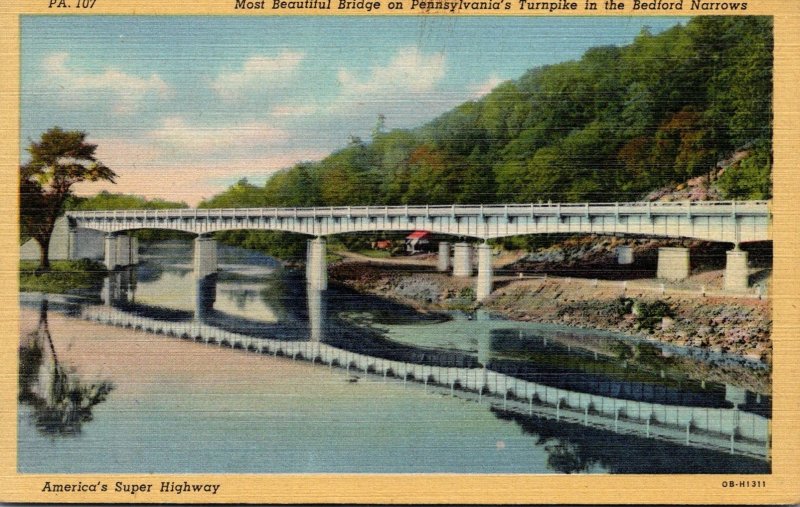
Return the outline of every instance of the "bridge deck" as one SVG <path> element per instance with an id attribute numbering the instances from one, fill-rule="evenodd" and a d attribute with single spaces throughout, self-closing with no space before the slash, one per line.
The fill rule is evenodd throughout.
<path id="1" fill-rule="evenodd" d="M 223 230 L 250 229 L 284 231 L 320 236 L 350 232 L 427 230 L 444 234 L 485 239 L 529 234 L 560 233 L 632 234 L 660 237 L 680 237 L 732 242 L 770 240 L 770 201 L 730 201 L 696 202 L 674 202 L 501 204 L 491 205 L 357 206 L 295 208 L 247 208 L 85 211 L 67 213 L 73 226 L 101 230 L 109 233 L 146 228 L 179 230 L 197 234 L 206 234 Z"/>

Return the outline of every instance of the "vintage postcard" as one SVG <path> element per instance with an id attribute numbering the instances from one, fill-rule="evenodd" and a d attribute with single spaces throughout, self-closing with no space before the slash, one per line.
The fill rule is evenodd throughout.
<path id="1" fill-rule="evenodd" d="M 3 275 L 0 501 L 53 503 L 661 503 L 793 504 L 800 501 L 798 446 L 798 176 L 798 18 L 792 5 L 774 0 L 549 0 L 227 0 L 189 1 L 13 0 L 0 7 L 2 54 Z"/>

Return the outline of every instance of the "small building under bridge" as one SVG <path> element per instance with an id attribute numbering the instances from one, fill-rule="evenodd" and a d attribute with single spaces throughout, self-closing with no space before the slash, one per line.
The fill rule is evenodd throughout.
<path id="1" fill-rule="evenodd" d="M 405 237 L 405 251 L 409 254 L 413 254 L 423 252 L 427 252 L 431 250 L 431 233 L 423 230 L 417 230 Z"/>

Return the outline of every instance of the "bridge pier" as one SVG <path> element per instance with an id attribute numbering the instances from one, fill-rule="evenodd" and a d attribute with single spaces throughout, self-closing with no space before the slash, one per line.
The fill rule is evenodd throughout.
<path id="1" fill-rule="evenodd" d="M 67 235 L 68 249 L 67 260 L 78 260 L 78 246 L 77 242 L 78 240 L 77 236 L 78 236 L 76 228 L 69 226 Z"/>
<path id="2" fill-rule="evenodd" d="M 680 247 L 663 247 L 658 250 L 657 278 L 661 278 L 671 280 L 682 280 L 688 278 L 690 271 L 690 266 L 689 249 Z"/>
<path id="3" fill-rule="evenodd" d="M 727 291 L 746 291 L 748 287 L 748 253 L 739 249 L 738 244 L 734 249 L 726 252 L 726 267 L 724 275 L 724 289 Z"/>
<path id="4" fill-rule="evenodd" d="M 631 265 L 634 261 L 634 256 L 632 247 L 624 245 L 622 246 L 618 246 L 616 251 L 617 255 L 617 263 L 620 265 Z"/>
<path id="5" fill-rule="evenodd" d="M 112 270 L 118 267 L 123 267 L 138 264 L 139 260 L 138 251 L 138 239 L 124 234 L 109 233 L 105 235 L 104 242 L 104 264 L 108 270 Z M 76 259 L 78 247 L 70 244 L 70 259 Z M 70 233 L 72 241 L 72 233 Z"/>
<path id="6" fill-rule="evenodd" d="M 439 247 L 437 263 L 437 271 L 441 272 L 445 272 L 449 270 L 450 266 L 450 244 L 447 242 L 440 242 Z"/>
<path id="7" fill-rule="evenodd" d="M 319 237 L 308 241 L 307 246 L 306 279 L 307 283 L 311 288 L 319 290 L 326 290 L 328 286 L 326 254 L 326 243 L 324 239 Z"/>
<path id="8" fill-rule="evenodd" d="M 127 266 L 131 264 L 131 241 L 129 236 L 125 234 L 121 234 L 116 237 L 116 247 L 117 251 L 116 256 L 117 266 Z"/>
<path id="9" fill-rule="evenodd" d="M 485 243 L 478 246 L 478 271 L 476 291 L 476 300 L 481 301 L 485 299 L 491 294 L 493 281 L 492 280 L 493 275 L 492 268 L 492 248 Z"/>
<path id="10" fill-rule="evenodd" d="M 471 246 L 463 242 L 454 244 L 453 263 L 453 276 L 458 277 L 468 277 L 472 276 L 472 269 Z"/>
<path id="11" fill-rule="evenodd" d="M 108 270 L 114 270 L 119 264 L 117 260 L 117 239 L 115 234 L 111 233 L 105 236 L 104 241 L 104 264 Z"/>
<path id="12" fill-rule="evenodd" d="M 194 278 L 201 279 L 217 272 L 218 266 L 216 241 L 207 236 L 200 235 L 194 240 Z"/>
<path id="13" fill-rule="evenodd" d="M 136 265 L 140 263 L 139 256 L 139 245 L 138 238 L 133 235 L 130 239 L 130 265 Z"/>

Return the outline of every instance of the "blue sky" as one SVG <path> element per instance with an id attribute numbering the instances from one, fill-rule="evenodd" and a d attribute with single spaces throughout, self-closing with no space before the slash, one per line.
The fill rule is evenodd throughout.
<path id="1" fill-rule="evenodd" d="M 686 20 L 681 18 L 645 17 L 538 18 L 534 17 L 127 17 L 31 16 L 22 18 L 21 147 L 52 126 L 87 131 L 101 159 L 119 174 L 117 185 L 83 184 L 77 188 L 78 194 L 91 194 L 103 189 L 195 203 L 220 191 L 243 176 L 259 184 L 272 173 L 300 161 L 316 160 L 345 145 L 352 134 L 367 140 L 379 114 L 385 115 L 387 129 L 419 126 L 464 101 L 477 99 L 502 81 L 519 77 L 529 68 L 578 58 L 591 46 L 629 44 L 645 25 L 656 33 Z"/>

